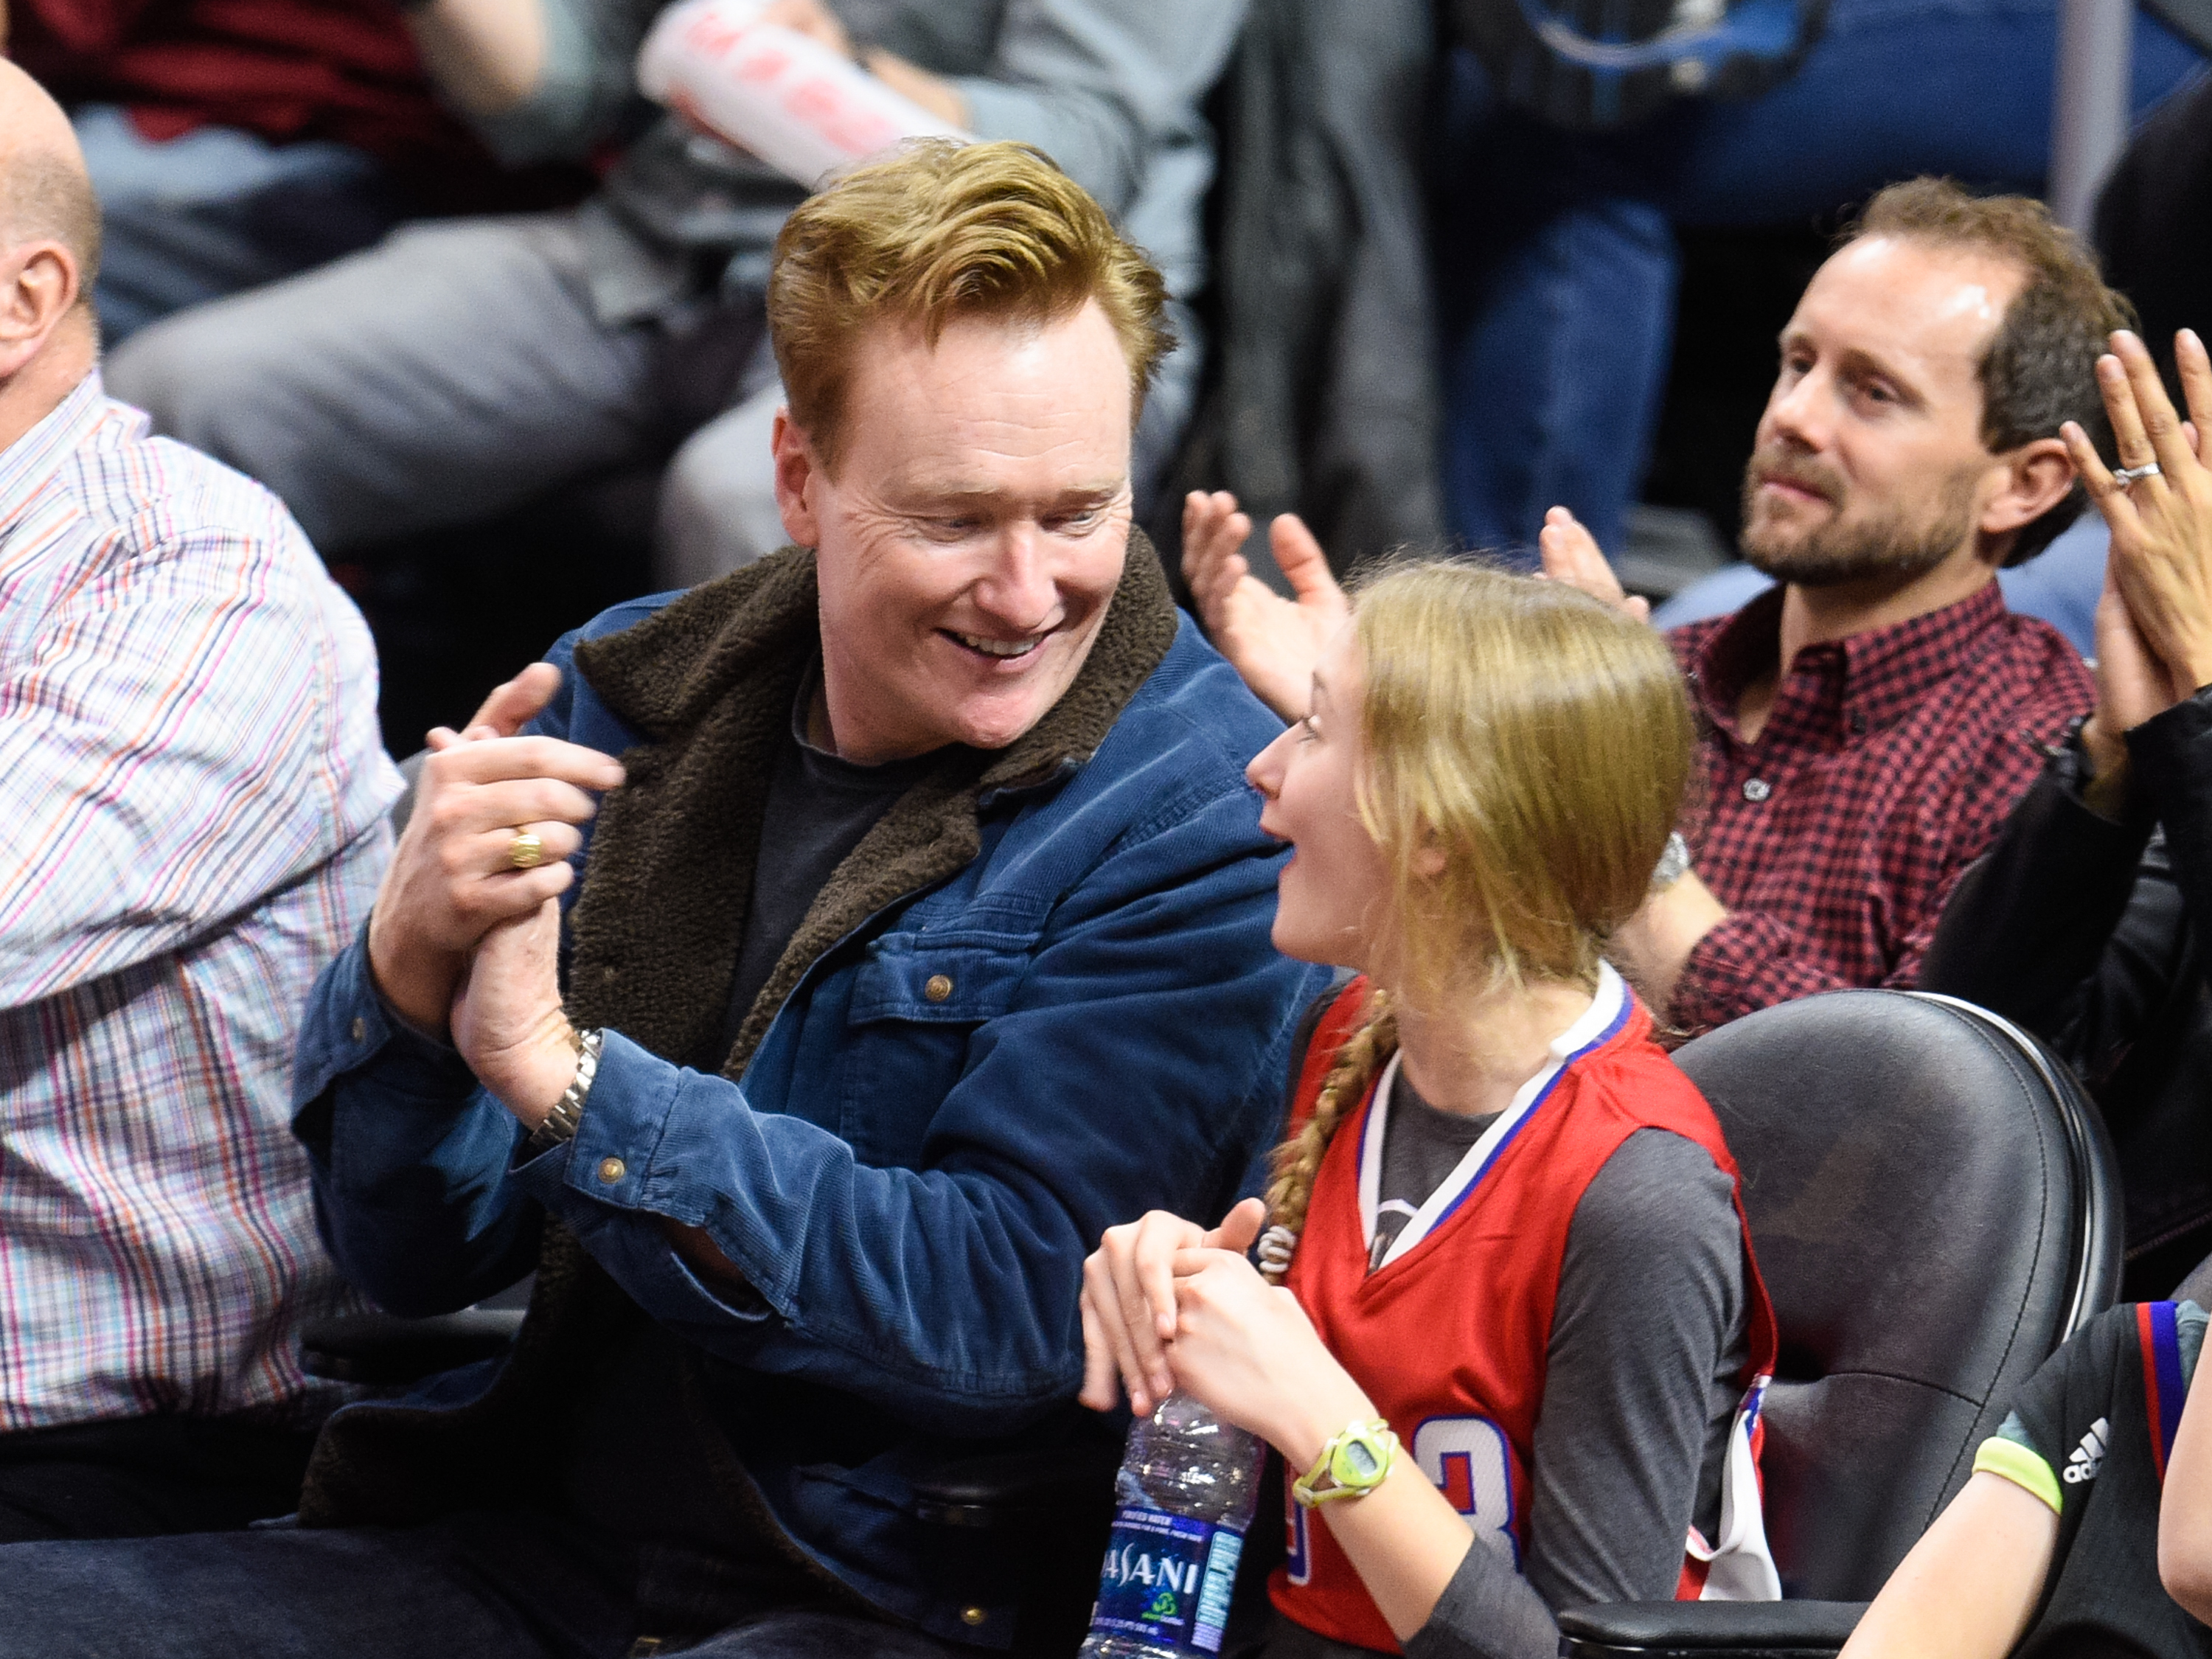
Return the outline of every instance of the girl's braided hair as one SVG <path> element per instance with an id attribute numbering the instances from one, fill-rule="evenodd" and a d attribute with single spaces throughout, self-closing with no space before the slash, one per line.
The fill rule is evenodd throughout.
<path id="1" fill-rule="evenodd" d="M 1271 1224 L 1294 1237 L 1303 1231 L 1313 1184 L 1329 1142 L 1346 1115 L 1356 1109 L 1397 1048 L 1396 1022 L 1386 993 L 1370 989 L 1364 1020 L 1340 1050 L 1318 1095 L 1316 1109 L 1304 1125 L 1275 1150 L 1267 1200 Z"/>

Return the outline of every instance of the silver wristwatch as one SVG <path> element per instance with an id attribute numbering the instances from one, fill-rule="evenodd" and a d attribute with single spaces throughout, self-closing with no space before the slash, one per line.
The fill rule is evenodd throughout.
<path id="1" fill-rule="evenodd" d="M 541 1152 L 573 1139 L 579 1129 L 580 1116 L 595 1077 L 604 1041 L 604 1030 L 596 1028 L 577 1032 L 575 1040 L 578 1059 L 575 1073 L 566 1090 L 539 1127 L 528 1137 L 527 1146 L 532 1153 Z"/>

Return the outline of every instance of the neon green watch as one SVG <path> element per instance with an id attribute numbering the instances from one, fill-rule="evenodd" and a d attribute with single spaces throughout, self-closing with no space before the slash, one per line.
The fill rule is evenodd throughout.
<path id="1" fill-rule="evenodd" d="M 1292 1484 L 1292 1493 L 1298 1504 L 1310 1508 L 1334 1499 L 1363 1497 L 1383 1483 L 1395 1466 L 1401 1447 L 1398 1438 L 1383 1420 L 1355 1420 L 1326 1443 L 1310 1469 Z"/>

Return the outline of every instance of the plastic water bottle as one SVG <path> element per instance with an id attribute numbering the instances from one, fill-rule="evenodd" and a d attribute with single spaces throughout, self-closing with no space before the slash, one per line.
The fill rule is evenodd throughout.
<path id="1" fill-rule="evenodd" d="M 764 0 L 685 0 L 661 13 L 640 50 L 635 70 L 641 92 L 757 156 L 796 181 L 812 188 L 830 172 L 890 149 L 906 138 L 929 136 L 969 137 L 809 35 L 758 21 Z"/>
<path id="2" fill-rule="evenodd" d="M 1080 1650 L 1081 1659 L 1180 1659 L 1220 1651 L 1244 1535 L 1252 1522 L 1265 1450 L 1253 1436 L 1220 1421 L 1195 1401 L 1177 1391 L 1133 1424 L 1116 1482 L 1116 1512 L 1088 1638 Z"/>

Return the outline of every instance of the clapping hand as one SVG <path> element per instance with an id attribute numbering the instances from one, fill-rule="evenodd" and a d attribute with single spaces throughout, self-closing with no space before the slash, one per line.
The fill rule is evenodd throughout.
<path id="1" fill-rule="evenodd" d="M 1648 599 L 1627 594 L 1589 531 L 1563 506 L 1549 508 L 1539 539 L 1542 577 L 1571 586 L 1638 621 L 1648 621 L 1651 611 Z"/>
<path id="2" fill-rule="evenodd" d="M 2098 635 L 2100 662 L 2099 722 L 2129 727 L 2212 683 L 2212 364 L 2198 336 L 2185 329 L 2177 337 L 2177 361 L 2191 421 L 2179 418 L 2142 340 L 2124 331 L 2112 336 L 2112 353 L 2098 360 L 2098 377 L 2122 466 L 2136 475 L 2124 480 L 2107 469 L 2078 423 L 2066 422 L 2061 434 L 2091 495 L 2111 530 L 2107 580 L 2151 661 L 2142 665 L 2130 657 L 2130 640 L 2101 606 Z"/>
<path id="3" fill-rule="evenodd" d="M 1313 671 L 1328 643 L 1350 618 L 1351 607 L 1317 541 L 1295 514 L 1278 515 L 1268 529 L 1271 550 L 1295 597 L 1285 600 L 1252 574 L 1241 550 L 1251 532 L 1251 521 L 1229 492 L 1193 492 L 1185 499 L 1182 568 L 1206 633 L 1254 693 L 1285 720 L 1299 720 L 1307 713 Z"/>

